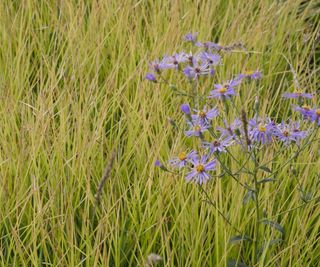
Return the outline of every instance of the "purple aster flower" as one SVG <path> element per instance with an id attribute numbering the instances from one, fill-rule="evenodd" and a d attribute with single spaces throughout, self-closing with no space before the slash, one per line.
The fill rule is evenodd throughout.
<path id="1" fill-rule="evenodd" d="M 206 75 L 211 74 L 211 71 L 207 63 L 204 63 L 200 64 L 197 62 L 192 65 L 194 66 L 189 66 L 184 69 L 184 74 L 190 79 L 196 79 L 200 76 L 202 75 Z"/>
<path id="2" fill-rule="evenodd" d="M 202 123 L 199 121 L 187 121 L 187 123 L 190 128 L 189 130 L 185 131 L 186 136 L 190 137 L 191 136 L 201 137 L 203 132 L 205 132 L 210 126 L 204 123 Z"/>
<path id="3" fill-rule="evenodd" d="M 147 81 L 155 82 L 156 84 L 157 81 L 156 76 L 152 73 L 147 73 L 145 77 L 145 79 L 149 80 Z"/>
<path id="4" fill-rule="evenodd" d="M 258 80 L 262 78 L 262 73 L 259 71 L 246 71 L 245 73 L 241 74 L 240 73 L 237 77 L 237 79 L 241 79 L 240 80 L 245 78 L 248 79 L 254 80 Z"/>
<path id="5" fill-rule="evenodd" d="M 189 33 L 184 36 L 184 40 L 190 42 L 195 43 L 197 39 L 198 33 L 199 32 L 191 33 L 191 32 Z"/>
<path id="6" fill-rule="evenodd" d="M 224 49 L 225 48 L 221 45 L 213 42 L 208 41 L 206 42 L 196 42 L 195 45 L 199 47 L 204 47 L 206 51 L 213 50 L 220 51 Z"/>
<path id="7" fill-rule="evenodd" d="M 178 69 L 181 63 L 187 62 L 189 59 L 189 55 L 184 52 L 180 52 L 182 53 L 176 53 L 168 59 L 168 61 L 170 65 L 171 69 L 172 68 Z"/>
<path id="8" fill-rule="evenodd" d="M 221 59 L 220 55 L 211 53 L 209 52 L 201 52 L 199 56 L 202 61 L 207 63 L 210 66 L 214 66 L 220 64 L 221 60 Z"/>
<path id="9" fill-rule="evenodd" d="M 180 169 L 181 168 L 187 165 L 188 162 L 191 162 L 198 156 L 196 151 L 192 151 L 189 153 L 187 153 L 183 151 L 176 157 L 170 160 L 169 161 L 169 162 L 172 166 Z"/>
<path id="10" fill-rule="evenodd" d="M 230 124 L 228 124 L 224 119 L 225 128 L 218 126 L 217 129 L 220 133 L 222 138 L 223 137 L 232 137 L 230 138 L 235 139 L 238 137 L 236 136 L 241 136 L 243 131 L 242 128 L 242 124 L 241 120 L 237 119 L 236 119 Z"/>
<path id="11" fill-rule="evenodd" d="M 203 142 L 203 146 L 206 148 L 209 148 L 209 153 L 211 154 L 217 152 L 217 153 L 226 152 L 226 147 L 230 146 L 232 143 L 232 137 L 228 137 L 223 139 L 221 136 L 220 138 L 216 139 L 211 142 Z"/>
<path id="12" fill-rule="evenodd" d="M 302 114 L 304 119 L 311 119 L 312 115 L 312 110 L 309 106 L 305 105 L 301 106 L 303 107 L 297 106 L 296 105 L 294 109 Z"/>
<path id="13" fill-rule="evenodd" d="M 200 121 L 202 123 L 210 123 L 208 122 L 218 116 L 219 112 L 217 108 L 214 108 L 207 110 L 206 106 L 205 108 L 204 106 L 203 110 L 198 110 L 194 109 L 195 112 L 197 112 L 197 114 L 191 116 L 194 122 L 195 121 Z"/>
<path id="14" fill-rule="evenodd" d="M 189 115 L 190 115 L 191 111 L 189 105 L 187 104 L 182 104 L 181 106 L 181 110 L 184 114 Z"/>
<path id="15" fill-rule="evenodd" d="M 315 122 L 319 125 L 317 126 L 320 126 L 320 108 L 314 108 L 312 111 L 311 115 L 310 120 Z"/>
<path id="16" fill-rule="evenodd" d="M 178 69 L 180 64 L 189 60 L 189 55 L 184 52 L 180 52 L 182 53 L 176 53 L 172 56 L 165 56 L 161 61 L 158 65 L 162 68 L 160 69 Z"/>
<path id="17" fill-rule="evenodd" d="M 256 118 L 249 121 L 249 134 L 251 139 L 257 142 L 261 142 L 263 145 L 272 141 L 272 137 L 275 130 L 275 123 L 273 122 L 268 118 L 266 120 L 258 119 L 257 120 Z"/>
<path id="18" fill-rule="evenodd" d="M 284 93 L 281 97 L 294 99 L 301 98 L 299 99 L 303 98 L 307 98 L 312 99 L 313 97 L 313 95 L 309 93 L 304 93 L 301 91 L 297 91 L 293 93 Z"/>
<path id="19" fill-rule="evenodd" d="M 274 135 L 286 145 L 288 145 L 293 142 L 298 143 L 299 143 L 299 141 L 307 136 L 307 131 L 301 131 L 299 122 L 296 122 L 290 121 L 289 125 L 283 122 L 275 127 Z"/>
<path id="20" fill-rule="evenodd" d="M 192 181 L 200 184 L 200 185 L 207 182 L 211 177 L 208 173 L 209 172 L 215 170 L 216 165 L 216 161 L 215 160 L 209 161 L 207 160 L 207 156 L 202 156 L 201 158 L 197 157 L 192 160 L 193 167 L 191 171 L 192 172 L 189 172 L 185 178 L 188 182 Z"/>
<path id="21" fill-rule="evenodd" d="M 175 68 L 175 66 L 172 61 L 172 57 L 170 56 L 164 56 L 162 60 L 160 62 L 158 59 L 153 61 L 149 63 L 149 68 L 153 71 L 157 73 L 160 73 L 162 69 L 163 70 L 166 69 Z"/>
<path id="22" fill-rule="evenodd" d="M 222 92 L 223 94 L 227 92 L 230 88 L 231 90 L 230 89 L 231 94 L 233 91 L 234 93 L 233 95 L 235 95 L 235 92 L 234 90 L 236 86 L 240 85 L 241 83 L 241 79 L 236 78 L 231 80 L 230 80 L 226 82 L 223 84 L 214 84 L 214 88 L 217 89 L 210 92 L 216 91 L 216 93 L 220 93 Z M 218 95 L 219 97 L 219 94 Z"/>
<path id="23" fill-rule="evenodd" d="M 220 98 L 218 99 L 224 98 L 228 99 L 232 96 L 236 95 L 235 91 L 233 87 L 230 87 L 225 85 L 219 84 L 215 84 L 214 87 L 215 89 L 211 91 L 210 92 L 208 98 Z"/>

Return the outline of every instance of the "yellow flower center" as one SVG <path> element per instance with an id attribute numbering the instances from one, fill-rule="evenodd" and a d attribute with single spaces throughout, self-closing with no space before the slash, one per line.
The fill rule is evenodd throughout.
<path id="1" fill-rule="evenodd" d="M 185 152 L 181 152 L 178 156 L 179 160 L 182 161 L 186 159 L 187 157 L 186 153 Z"/>
<path id="2" fill-rule="evenodd" d="M 206 112 L 202 111 L 200 111 L 199 114 L 200 118 L 205 118 L 206 116 Z"/>
<path id="3" fill-rule="evenodd" d="M 316 115 L 319 116 L 320 116 L 320 109 L 316 109 Z"/>
<path id="4" fill-rule="evenodd" d="M 195 131 L 199 132 L 201 129 L 202 128 L 198 125 L 194 126 L 194 131 Z"/>
<path id="5" fill-rule="evenodd" d="M 200 173 L 204 171 L 204 165 L 200 164 L 196 166 L 196 171 Z"/>
<path id="6" fill-rule="evenodd" d="M 300 96 L 303 92 L 300 90 L 296 90 L 294 93 Z"/>
<path id="7" fill-rule="evenodd" d="M 258 130 L 261 132 L 266 132 L 266 127 L 263 125 L 261 124 L 258 126 Z"/>
<path id="8" fill-rule="evenodd" d="M 283 135 L 286 137 L 290 136 L 289 135 L 289 133 L 286 129 L 284 132 L 283 130 Z"/>
<path id="9" fill-rule="evenodd" d="M 222 94 L 226 92 L 227 91 L 226 87 L 220 87 L 222 88 L 218 89 L 218 92 Z"/>
<path id="10" fill-rule="evenodd" d="M 245 75 L 252 75 L 254 72 L 255 71 L 245 71 Z"/>
<path id="11" fill-rule="evenodd" d="M 304 105 L 301 107 L 306 110 L 310 110 L 311 109 L 310 106 Z"/>

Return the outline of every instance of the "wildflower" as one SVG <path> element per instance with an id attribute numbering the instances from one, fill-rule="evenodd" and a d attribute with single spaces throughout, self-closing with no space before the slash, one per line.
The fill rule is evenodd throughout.
<path id="1" fill-rule="evenodd" d="M 203 52 L 201 53 L 200 54 L 200 59 L 204 62 L 205 62 L 210 66 L 218 65 L 220 63 L 221 59 L 221 58 L 218 54 L 214 54 L 209 52 Z"/>
<path id="2" fill-rule="evenodd" d="M 233 138 L 229 137 L 225 138 L 224 139 L 221 137 L 217 139 L 216 139 L 211 142 L 203 142 L 203 145 L 204 147 L 209 149 L 209 153 L 211 154 L 217 152 L 217 153 L 226 152 L 226 147 L 230 146 L 232 144 L 231 139 Z"/>
<path id="3" fill-rule="evenodd" d="M 215 90 L 210 91 L 208 98 L 224 98 L 229 99 L 231 96 L 236 95 L 235 91 L 233 87 L 229 87 L 226 83 L 226 85 L 219 84 L 215 84 L 214 86 Z"/>
<path id="4" fill-rule="evenodd" d="M 299 141 L 307 136 L 307 131 L 301 131 L 299 122 L 294 122 L 292 121 L 288 124 L 287 124 L 283 122 L 275 127 L 274 135 L 286 145 L 288 145 L 293 142 L 294 142 L 298 143 Z"/>
<path id="5" fill-rule="evenodd" d="M 175 68 L 177 69 L 181 63 L 187 62 L 189 58 L 188 59 L 188 54 L 184 53 L 186 52 L 183 52 L 179 53 L 175 53 L 170 59 L 174 69 Z"/>
<path id="6" fill-rule="evenodd" d="M 176 157 L 170 160 L 169 161 L 169 162 L 172 166 L 180 169 L 181 168 L 185 166 L 186 166 L 187 163 L 192 161 L 196 156 L 197 158 L 197 153 L 196 151 L 192 151 L 189 153 L 187 153 L 183 151 Z"/>
<path id="7" fill-rule="evenodd" d="M 189 115 L 190 115 L 191 111 L 189 105 L 187 104 L 182 104 L 181 106 L 181 110 L 184 114 Z"/>
<path id="8" fill-rule="evenodd" d="M 310 120 L 315 122 L 319 125 L 317 126 L 320 126 L 320 108 L 314 108 L 312 111 L 311 115 Z"/>
<path id="9" fill-rule="evenodd" d="M 303 92 L 299 90 L 293 93 L 284 93 L 282 96 L 282 97 L 287 98 L 297 99 L 298 98 L 307 98 L 312 99 L 313 97 L 313 95 L 309 93 L 303 93 Z"/>
<path id="10" fill-rule="evenodd" d="M 311 107 L 310 107 L 306 105 L 302 105 L 304 106 L 299 107 L 301 106 L 296 106 L 295 109 L 296 111 L 300 112 L 303 116 L 304 119 L 311 119 L 312 115 L 312 111 Z"/>
<path id="11" fill-rule="evenodd" d="M 204 63 L 200 64 L 197 62 L 192 64 L 194 65 L 193 66 L 189 66 L 184 69 L 184 74 L 190 79 L 196 79 L 200 76 L 202 75 L 206 75 L 211 74 L 211 71 L 207 63 Z"/>
<path id="12" fill-rule="evenodd" d="M 202 156 L 201 158 L 197 157 L 192 160 L 193 167 L 190 173 L 189 172 L 185 178 L 188 181 L 192 181 L 200 184 L 200 185 L 208 181 L 211 177 L 208 173 L 209 171 L 213 171 L 214 170 L 216 166 L 216 162 L 215 160 L 209 161 L 207 160 L 207 156 Z"/>
<path id="13" fill-rule="evenodd" d="M 237 79 L 245 79 L 243 78 L 254 80 L 258 80 L 262 78 L 262 73 L 259 71 L 246 71 L 245 73 L 241 74 L 240 73 L 237 77 Z"/>
<path id="14" fill-rule="evenodd" d="M 264 144 L 271 142 L 275 127 L 275 125 L 268 117 L 266 120 L 258 119 L 253 119 L 249 121 L 249 134 L 252 140 L 257 141 L 255 142 L 260 142 Z"/>
<path id="15" fill-rule="evenodd" d="M 210 126 L 205 123 L 201 123 L 200 121 L 187 121 L 188 126 L 189 124 L 190 129 L 187 131 L 185 131 L 186 136 L 190 137 L 191 136 L 201 137 L 203 132 L 205 132 L 209 127 Z"/>
<path id="16" fill-rule="evenodd" d="M 191 32 L 189 33 L 184 36 L 184 40 L 188 42 L 192 42 L 194 44 L 196 42 L 198 34 L 198 32 L 192 33 Z"/>
<path id="17" fill-rule="evenodd" d="M 193 110 L 198 113 L 194 115 L 192 115 L 192 119 L 195 121 L 200 121 L 202 123 L 210 123 L 208 122 L 218 116 L 219 112 L 217 108 L 214 108 L 207 110 L 206 106 L 205 108 L 204 106 L 203 110 Z"/>
<path id="18" fill-rule="evenodd" d="M 188 61 L 189 65 L 193 66 L 199 59 L 197 54 L 195 55 L 191 52 L 187 53 L 185 53 L 186 61 L 187 63 Z"/>
<path id="19" fill-rule="evenodd" d="M 147 73 L 145 77 L 146 79 L 152 82 L 156 82 L 155 83 L 157 82 L 156 76 L 152 73 Z"/>
<path id="20" fill-rule="evenodd" d="M 204 47 L 206 51 L 213 50 L 220 51 L 224 49 L 225 48 L 221 45 L 213 42 L 207 41 L 209 42 L 196 42 L 195 45 L 199 47 Z"/>
<path id="21" fill-rule="evenodd" d="M 161 70 L 173 68 L 175 67 L 170 56 L 164 56 L 162 60 L 160 62 L 158 59 L 153 61 L 149 63 L 149 68 L 153 71 L 157 73 L 161 73 Z"/>
<path id="22" fill-rule="evenodd" d="M 235 119 L 231 124 L 229 124 L 225 121 L 224 120 L 225 128 L 218 126 L 217 129 L 220 132 L 221 136 L 222 137 L 231 137 L 234 139 L 236 139 L 237 135 L 238 137 L 241 136 L 243 131 L 241 126 L 243 125 L 239 119 Z"/>
<path id="23" fill-rule="evenodd" d="M 238 78 L 225 82 L 227 83 L 221 84 L 214 84 L 214 86 L 215 90 L 211 91 L 209 97 L 209 98 L 216 97 L 214 98 L 219 98 L 223 97 L 230 98 L 230 96 L 235 95 L 236 95 L 235 91 L 235 87 L 239 85 L 241 83 L 241 79 L 236 79 Z"/>

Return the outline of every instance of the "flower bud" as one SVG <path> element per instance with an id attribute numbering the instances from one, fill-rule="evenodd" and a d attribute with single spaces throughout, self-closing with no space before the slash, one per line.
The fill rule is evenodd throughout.
<path id="1" fill-rule="evenodd" d="M 160 168 L 161 169 L 165 171 L 168 171 L 168 169 L 157 159 L 154 164 L 155 166 Z"/>
<path id="2" fill-rule="evenodd" d="M 190 115 L 191 111 L 189 105 L 187 104 L 182 104 L 181 107 L 181 111 L 187 115 Z"/>
<path id="3" fill-rule="evenodd" d="M 157 81 L 156 76 L 152 73 L 147 73 L 145 77 L 148 81 L 155 82 L 156 84 Z"/>

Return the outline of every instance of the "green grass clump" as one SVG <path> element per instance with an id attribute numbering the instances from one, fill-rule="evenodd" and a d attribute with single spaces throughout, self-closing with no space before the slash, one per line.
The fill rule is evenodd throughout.
<path id="1" fill-rule="evenodd" d="M 242 53 L 232 54 L 218 74 L 222 79 L 246 67 L 259 68 L 264 74 L 260 94 L 262 114 L 286 115 L 291 113 L 290 102 L 282 103 L 280 96 L 294 84 L 288 61 L 295 69 L 300 83 L 307 91 L 316 92 L 319 85 L 319 51 L 319 4 L 315 1 L 288 0 L 282 1 L 265 0 L 169 1 L 162 0 L 126 1 L 27 0 L 23 1 L 4 0 L 0 2 L 0 87 L 1 91 L 0 120 L 0 265 L 6 266 L 142 266 L 150 252 L 162 255 L 162 266 L 225 266 L 229 257 L 247 259 L 246 248 L 228 245 L 228 240 L 235 233 L 202 198 L 196 187 L 186 183 L 182 178 L 161 173 L 152 165 L 156 158 L 166 158 L 180 148 L 184 137 L 179 138 L 167 122 L 168 118 L 180 119 L 179 106 L 183 100 L 161 85 L 151 86 L 144 79 L 149 59 L 180 50 L 181 38 L 188 31 L 199 31 L 200 39 L 217 41 L 225 44 L 241 41 L 253 52 L 249 57 Z M 285 168 L 279 173 L 278 182 L 273 185 L 266 185 L 262 193 L 262 206 L 270 217 L 274 217 L 286 230 L 285 243 L 271 247 L 262 257 L 263 266 L 317 266 L 320 261 L 320 207 L 316 201 L 297 209 L 303 203 L 289 169 Z M 238 228 L 246 228 L 252 217 L 253 205 L 240 206 L 245 192 L 226 177 L 207 184 L 207 189 L 211 197 Z M 315 197 L 319 195 L 319 143 L 315 143 L 300 155 L 295 165 L 302 186 Z M 95 195 L 113 150 L 117 152 L 111 174 L 104 186 L 99 207 L 95 207 Z M 246 106 L 253 106 L 255 94 L 249 89 L 239 101 Z M 277 238 L 277 232 L 269 228 L 270 234 Z M 289 151 L 282 160 L 291 155 Z M 266 153 L 266 159 L 273 156 Z"/>

